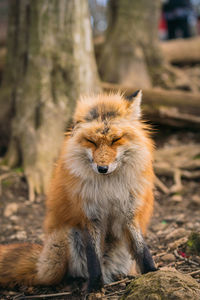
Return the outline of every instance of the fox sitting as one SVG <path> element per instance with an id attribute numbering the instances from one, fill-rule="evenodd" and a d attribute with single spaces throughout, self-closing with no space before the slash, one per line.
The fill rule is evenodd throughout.
<path id="1" fill-rule="evenodd" d="M 153 184 L 154 176 L 152 166 L 153 143 L 149 136 L 148 127 L 140 121 L 141 90 L 127 98 L 119 94 L 100 95 L 82 98 L 78 102 L 73 121 L 73 127 L 66 135 L 63 147 L 54 172 L 47 197 L 46 206 L 45 229 L 46 237 L 43 246 L 35 244 L 0 245 L 0 286 L 29 285 L 52 285 L 60 282 L 64 276 L 81 277 L 88 279 L 88 291 L 97 290 L 105 283 L 111 282 L 119 275 L 126 275 L 130 273 L 135 260 L 142 274 L 156 270 L 152 257 L 143 238 L 153 210 Z"/>

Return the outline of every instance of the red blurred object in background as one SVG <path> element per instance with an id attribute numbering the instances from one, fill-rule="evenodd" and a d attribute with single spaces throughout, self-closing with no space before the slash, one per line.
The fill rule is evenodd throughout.
<path id="1" fill-rule="evenodd" d="M 161 15 L 158 28 L 159 32 L 159 38 L 162 40 L 168 39 L 167 38 L 168 33 L 167 24 L 163 13 L 161 13 Z"/>

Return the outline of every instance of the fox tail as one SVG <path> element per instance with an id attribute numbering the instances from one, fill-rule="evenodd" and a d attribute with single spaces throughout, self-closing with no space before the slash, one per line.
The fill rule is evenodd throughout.
<path id="1" fill-rule="evenodd" d="M 0 245 L 0 286 L 12 287 L 16 285 L 35 285 L 40 284 L 37 277 L 37 264 L 40 254 L 42 250 L 43 246 L 36 244 L 30 244 L 26 243 L 24 244 L 20 244 Z"/>

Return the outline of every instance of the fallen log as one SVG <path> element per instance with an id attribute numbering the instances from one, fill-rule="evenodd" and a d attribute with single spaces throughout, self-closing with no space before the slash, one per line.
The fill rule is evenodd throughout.
<path id="1" fill-rule="evenodd" d="M 194 93 L 188 92 L 167 90 L 155 88 L 143 90 L 143 108 L 144 116 L 148 119 L 154 122 L 159 124 L 163 124 L 175 127 L 186 127 L 194 129 L 200 129 L 200 93 Z M 117 84 L 109 83 L 102 82 L 102 87 L 106 92 L 115 91 L 113 92 L 120 91 L 126 95 L 130 95 L 136 91 L 136 88 L 132 88 Z"/>
<path id="2" fill-rule="evenodd" d="M 200 93 L 195 93 L 172 90 L 166 90 L 158 88 L 154 88 L 150 89 L 144 89 L 143 92 L 143 100 L 145 105 L 151 105 L 155 107 L 161 105 L 169 107 L 177 107 L 181 109 L 186 113 L 191 112 L 198 115 L 200 111 Z M 130 94 L 135 92 L 137 88 L 133 87 L 128 87 L 123 85 L 104 82 L 101 83 L 103 89 L 108 92 L 113 91 L 121 91 L 126 95 L 130 95 Z"/>
<path id="3" fill-rule="evenodd" d="M 172 63 L 177 64 L 190 64 L 199 63 L 200 61 L 200 37 L 192 37 L 194 38 L 184 39 L 179 39 L 163 42 L 161 42 L 161 48 L 164 56 L 166 60 Z"/>
<path id="4" fill-rule="evenodd" d="M 161 42 L 160 44 L 163 55 L 166 60 L 167 61 L 171 63 L 178 64 L 190 64 L 199 63 L 200 61 L 200 37 L 198 36 L 186 39 L 177 39 L 166 41 Z M 106 39 L 102 36 L 99 37 L 94 39 L 95 52 L 98 59 L 102 51 L 103 45 Z"/>
<path id="5" fill-rule="evenodd" d="M 174 107 L 171 108 L 167 107 L 162 107 L 162 106 L 155 108 L 151 108 L 146 105 L 146 109 L 144 109 L 144 111 L 150 120 L 156 123 L 167 125 L 174 127 L 185 127 L 195 129 L 199 129 L 200 127 L 200 117 L 190 114 L 183 113 L 178 111 L 178 109 Z"/>

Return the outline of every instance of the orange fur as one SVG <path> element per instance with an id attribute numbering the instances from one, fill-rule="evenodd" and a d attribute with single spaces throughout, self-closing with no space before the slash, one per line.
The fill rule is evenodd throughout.
<path id="1" fill-rule="evenodd" d="M 24 285 L 22 284 L 30 285 L 34 285 L 38 284 L 36 272 L 37 274 L 36 266 L 37 260 L 42 248 L 42 246 L 35 244 L 23 244 L 23 246 L 19 244 L 9 245 L 0 245 L 0 286 L 9 286 L 13 287 L 17 284 Z"/>
<path id="2" fill-rule="evenodd" d="M 128 220 L 131 212 L 132 224 L 145 234 L 153 209 L 153 186 L 154 176 L 152 167 L 153 143 L 149 136 L 149 127 L 139 120 L 137 98 L 133 103 L 124 99 L 120 94 L 85 97 L 78 102 L 74 117 L 74 127 L 66 136 L 59 159 L 56 165 L 50 185 L 46 203 L 46 215 L 44 224 L 46 236 L 44 246 L 26 244 L 22 245 L 14 245 L 0 246 L 0 285 L 31 284 L 52 284 L 61 280 L 65 273 L 85 276 L 81 266 L 76 268 L 76 258 L 73 254 L 73 230 L 77 230 L 77 234 L 87 228 L 97 242 L 97 232 L 92 221 L 99 218 L 98 222 L 102 222 L 100 230 L 100 243 L 97 247 L 98 251 L 106 253 L 113 249 L 123 249 L 126 245 L 123 241 L 126 235 L 123 231 L 124 221 Z M 105 274 L 105 282 L 111 280 L 112 266 L 124 268 L 115 254 L 112 263 L 104 262 Z M 99 167 L 108 169 L 108 175 L 98 174 Z M 127 272 L 122 270 L 123 275 Z"/>

